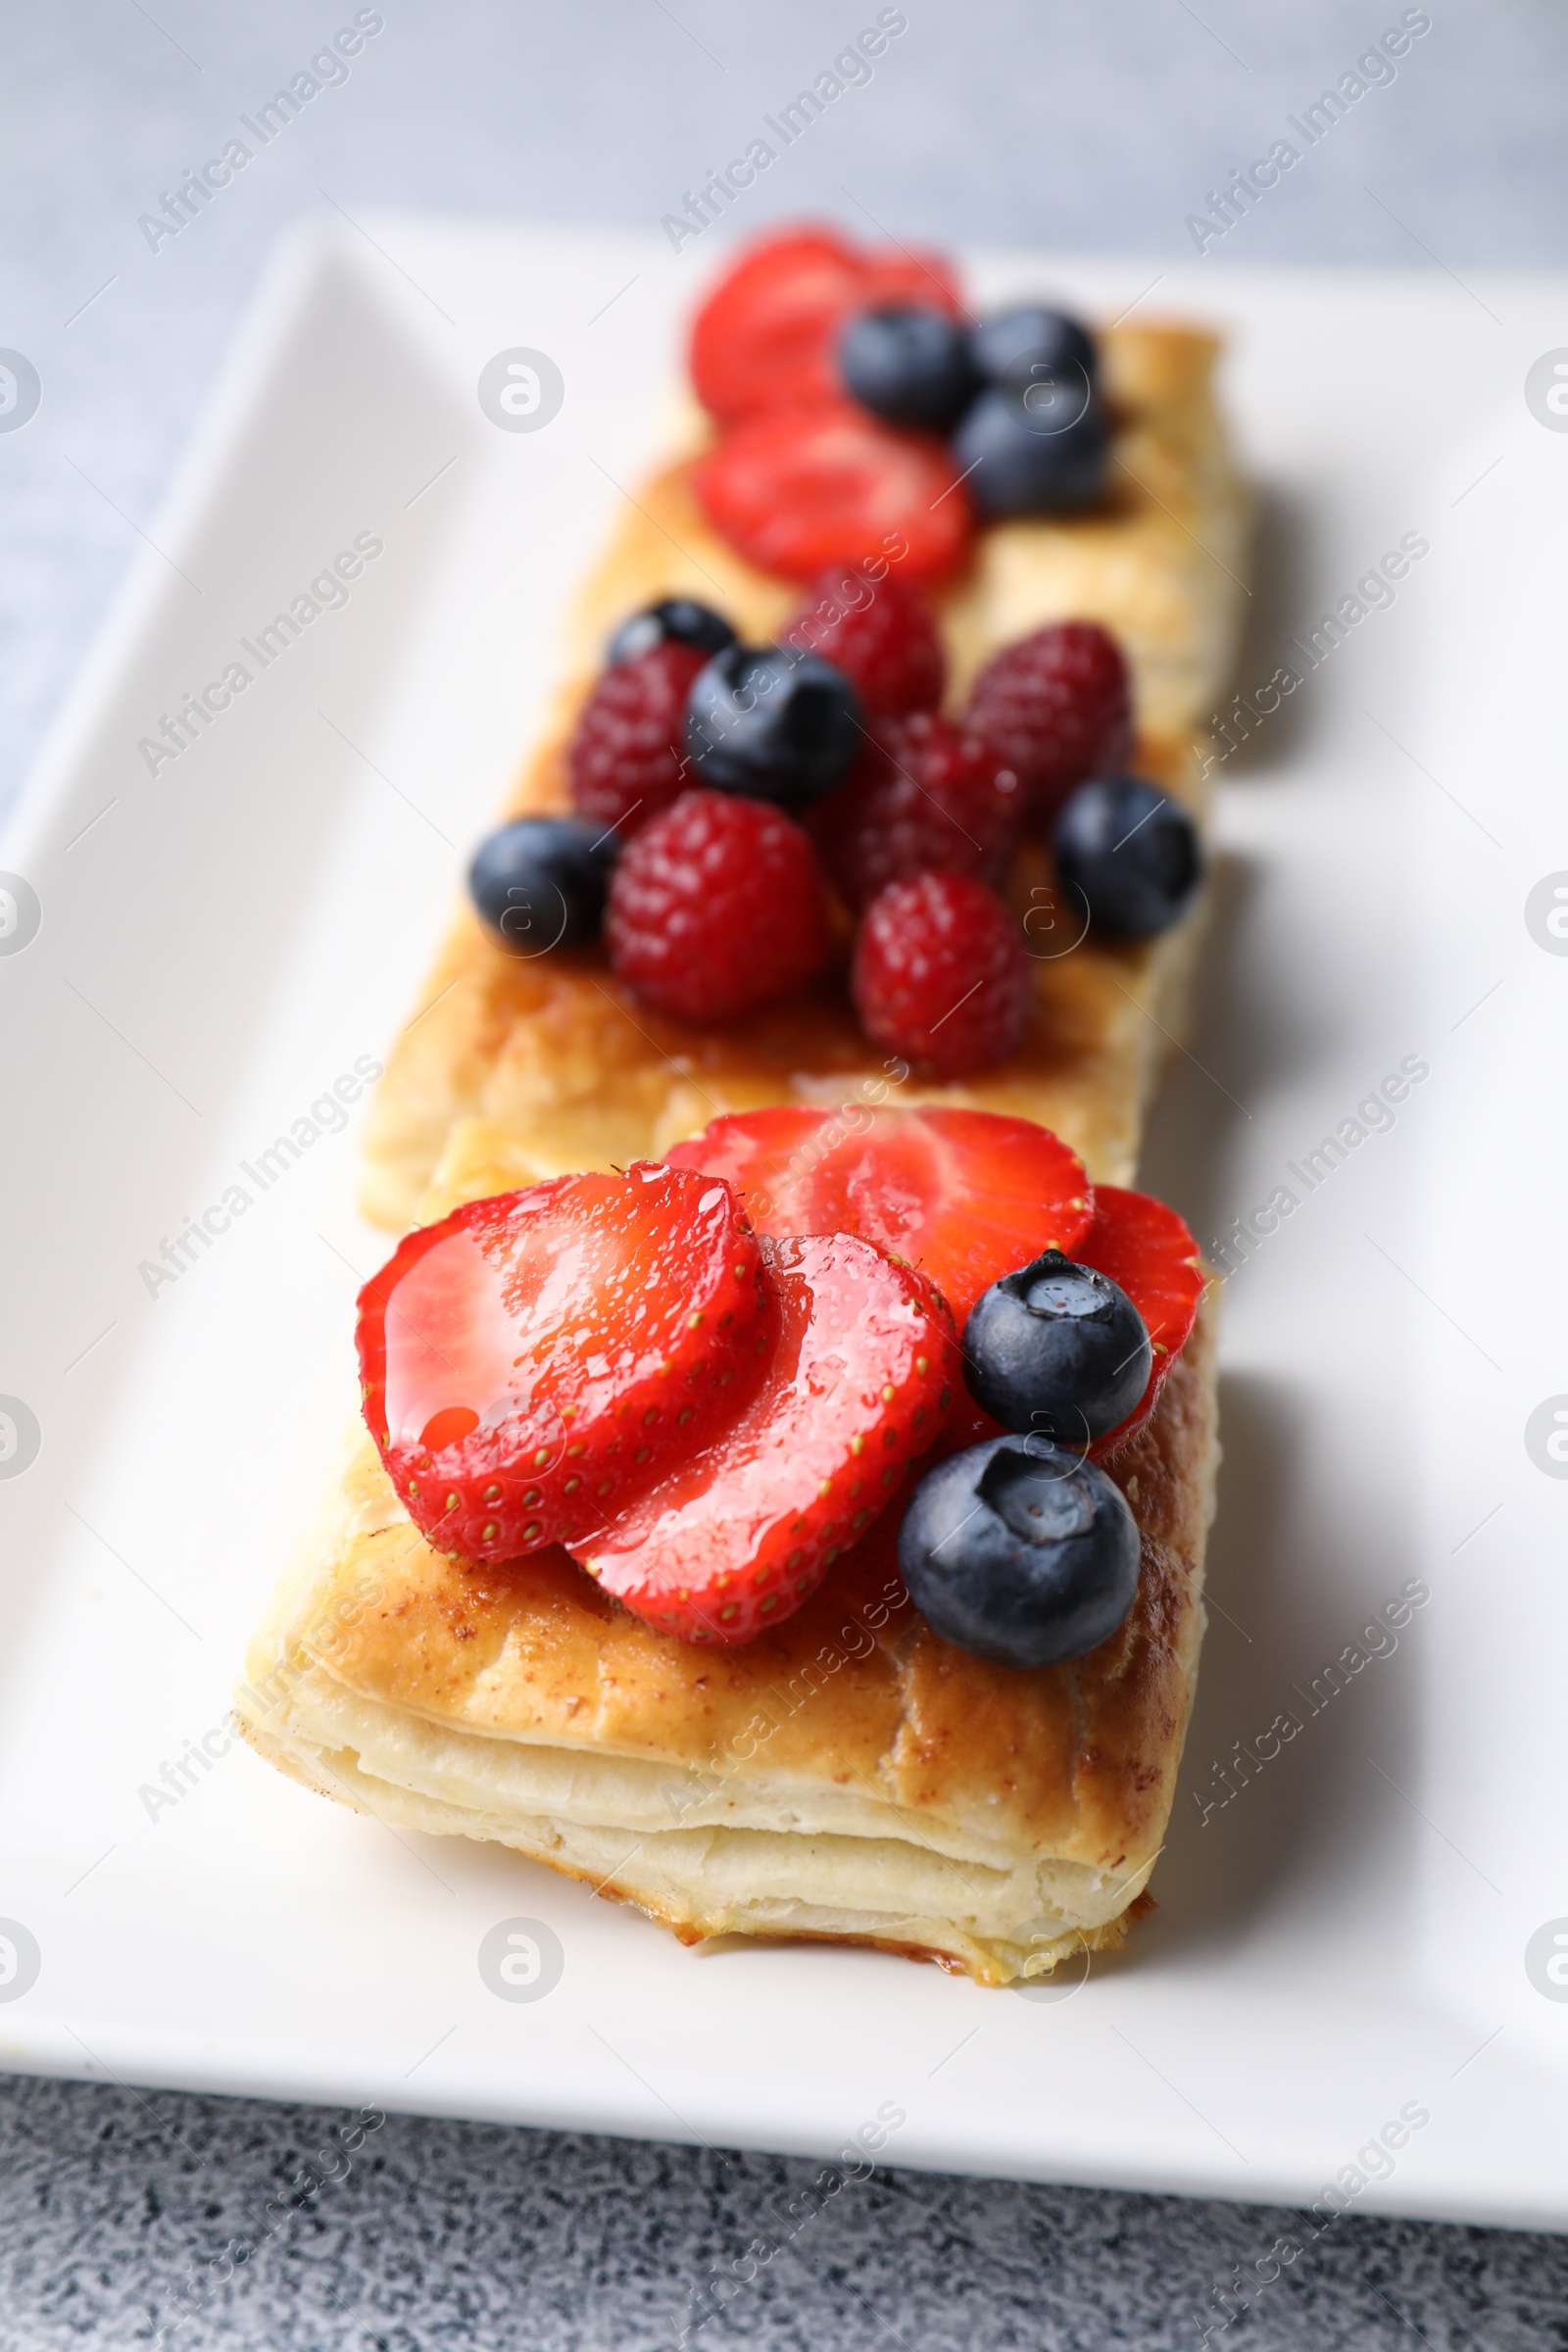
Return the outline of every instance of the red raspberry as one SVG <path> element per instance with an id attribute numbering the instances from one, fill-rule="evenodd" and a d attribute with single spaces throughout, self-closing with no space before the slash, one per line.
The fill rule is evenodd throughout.
<path id="1" fill-rule="evenodd" d="M 837 564 L 823 571 L 812 585 L 807 602 L 781 634 L 781 642 L 814 653 L 839 667 L 858 689 L 868 713 L 895 715 L 939 708 L 945 687 L 946 662 L 941 640 L 926 602 L 907 584 L 889 575 L 878 580 L 856 568 Z"/>
<path id="2" fill-rule="evenodd" d="M 860 925 L 853 964 L 852 991 L 862 1027 L 875 1044 L 928 1067 L 939 1076 L 956 1076 L 995 1066 L 1017 1051 L 1028 1023 L 1033 974 L 1016 926 L 994 892 L 970 876 L 928 872 L 893 883 L 871 905 Z"/>
<path id="3" fill-rule="evenodd" d="M 845 898 L 856 910 L 865 907 L 889 883 L 930 869 L 977 876 L 998 889 L 1004 880 L 1025 809 L 1016 777 L 982 741 L 939 714 L 921 712 L 879 724 L 844 786 L 810 811 L 809 826 L 825 865 Z"/>
<path id="4" fill-rule="evenodd" d="M 1034 810 L 1049 815 L 1077 785 L 1092 775 L 1116 771 L 1130 757 L 1133 742 L 1129 675 L 1120 647 L 1107 631 L 1095 622 L 1071 621 L 1049 625 L 998 653 L 976 677 L 964 716 L 965 724 L 987 739 L 1020 777 Z"/>
<path id="5" fill-rule="evenodd" d="M 568 746 L 567 760 L 572 798 L 579 812 L 608 826 L 638 827 L 675 799 L 683 787 L 685 708 L 690 687 L 709 656 L 678 641 L 663 641 L 640 655 L 607 668 L 591 692 Z"/>
<path id="6" fill-rule="evenodd" d="M 829 954 L 830 938 L 820 867 L 811 844 L 801 828 L 768 804 L 710 790 L 691 790 L 638 831 L 617 863 L 610 889 L 606 927 L 612 967 L 657 1008 L 693 1024 L 727 1021 L 801 988 L 821 969 Z"/>

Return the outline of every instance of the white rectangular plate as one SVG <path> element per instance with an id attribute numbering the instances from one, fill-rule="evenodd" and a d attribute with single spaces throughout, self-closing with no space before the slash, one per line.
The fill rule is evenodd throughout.
<path id="1" fill-rule="evenodd" d="M 702 260 L 647 241 L 385 222 L 296 239 L 269 276 L 203 435 L 0 856 L 38 894 L 42 929 L 1 964 L 6 1264 L 0 1388 L 37 1416 L 38 1459 L 0 1483 L 0 1909 L 38 1948 L 36 1981 L 0 2006 L 0 2064 L 824 2153 L 892 2102 L 891 2163 L 1307 2203 L 1336 2179 L 1352 2208 L 1552 2226 L 1567 2223 L 1568 2000 L 1526 1947 L 1568 1910 L 1565 1485 L 1531 1460 L 1526 1420 L 1567 1386 L 1561 1048 L 1568 962 L 1526 927 L 1529 892 L 1568 862 L 1557 747 L 1567 440 L 1529 412 L 1525 371 L 1562 333 L 1559 285 L 1169 268 L 1145 306 L 1217 318 L 1233 335 L 1227 394 L 1268 511 L 1242 686 L 1252 695 L 1406 533 L 1430 545 L 1275 711 L 1221 772 L 1219 906 L 1200 1024 L 1160 1105 L 1147 1170 L 1210 1241 L 1285 1188 L 1297 1198 L 1242 1261 L 1225 1302 L 1224 1474 L 1201 1689 L 1152 1919 L 1084 1984 L 1019 1997 L 869 1952 L 765 1947 L 690 1952 L 639 1918 L 497 1849 L 399 1837 L 275 1777 L 221 1729 L 237 1662 L 351 1400 L 351 1298 L 386 1247 L 353 1216 L 355 1133 L 334 1130 L 333 1082 L 385 1051 L 553 678 L 559 608 L 651 453 Z M 564 372 L 566 405 L 547 430 L 500 432 L 475 399 L 480 367 L 514 346 L 544 350 Z M 548 1923 L 566 1964 L 547 2000 L 498 2001 L 475 1965 L 481 1936 L 513 1916 Z M 1139 297 L 1151 271 L 1022 258 L 983 266 L 984 290 L 1054 288 L 1104 317 Z M 265 669 L 239 650 L 364 533 L 384 552 Z M 187 750 L 150 774 L 138 742 L 237 657 L 254 678 Z M 230 1221 L 173 1281 L 150 1288 L 142 1264 L 227 1195 Z M 246 1170 L 280 1133 L 320 1128 L 300 1160 L 265 1190 Z M 1359 1105 L 1406 1060 L 1426 1066 L 1390 1125 Z M 1412 1578 L 1431 1595 L 1393 1636 L 1361 1633 Z M 1307 1154 L 1344 1128 L 1345 1157 L 1309 1189 Z"/>

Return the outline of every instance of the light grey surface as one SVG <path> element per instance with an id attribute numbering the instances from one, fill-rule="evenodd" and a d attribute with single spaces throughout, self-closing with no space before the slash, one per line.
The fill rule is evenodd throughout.
<path id="1" fill-rule="evenodd" d="M 274 2352 L 667 2352 L 683 2340 L 709 2352 L 744 2345 L 787 2352 L 1194 2352 L 1203 2342 L 1263 2352 L 1544 2352 L 1562 2343 L 1568 2301 L 1568 2240 L 1374 2221 L 1340 2222 L 1316 2239 L 1292 2212 L 888 2173 L 826 2192 L 819 2168 L 796 2161 L 390 2117 L 346 2160 L 328 2136 L 351 2119 L 326 2111 L 38 2083 L 19 2084 L 0 2112 L 0 2352 L 164 2341 L 188 2352 L 254 2344 Z M 309 2192 L 303 2170 L 325 2148 L 326 2184 Z"/>
<path id="2" fill-rule="evenodd" d="M 280 2346 L 673 2344 L 701 2281 L 760 2238 L 778 2249 L 695 2340 L 706 2345 L 1198 2345 L 1238 2264 L 1253 2280 L 1228 2339 L 1257 2345 L 1563 2345 L 1568 2251 L 1563 2242 L 1367 2221 L 1337 2224 L 1257 2292 L 1274 2241 L 1302 2226 L 1264 2211 L 898 2176 L 847 2186 L 802 2228 L 779 2211 L 812 2178 L 809 2166 L 390 2118 L 334 2180 L 272 2229 L 264 2214 L 322 2137 L 310 2111 L 26 2082 L 0 2093 L 0 2347 L 136 2343 L 189 2311 L 174 2342 Z M 387 206 L 652 224 L 836 55 L 877 7 L 603 0 L 571 8 L 391 3 L 346 84 L 321 95 L 180 237 L 150 253 L 136 219 L 355 14 L 283 0 L 265 10 L 115 0 L 32 10 L 14 0 L 0 20 L 0 344 L 25 351 L 44 379 L 43 408 L 24 431 L 1 436 L 0 806 L 16 792 L 162 492 L 271 237 L 304 208 Z M 1185 218 L 1403 14 L 1401 6 L 1110 0 L 1092 6 L 914 5 L 868 86 L 850 91 L 755 191 L 754 220 L 817 208 L 922 235 L 1165 257 L 1193 252 Z M 1568 22 L 1537 0 L 1438 8 L 1390 86 L 1372 90 L 1207 260 L 1317 259 L 1446 268 L 1561 267 L 1568 256 L 1562 119 Z M 220 2279 L 229 2240 L 258 2248 Z"/>

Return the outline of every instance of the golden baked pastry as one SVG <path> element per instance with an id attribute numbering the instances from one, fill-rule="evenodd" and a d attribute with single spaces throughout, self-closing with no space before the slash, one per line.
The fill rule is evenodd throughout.
<path id="1" fill-rule="evenodd" d="M 1206 1300 L 1148 1420 L 1108 1466 L 1138 1523 L 1141 1567 L 1133 1607 L 1111 1636 L 1072 1662 L 1032 1669 L 993 1664 L 939 1638 L 909 1602 L 896 1565 L 899 1509 L 887 1509 L 788 1620 L 734 1647 L 682 1642 L 619 1604 L 559 1549 L 483 1567 L 438 1552 L 411 1519 L 365 1430 L 357 1425 L 249 1654 L 236 1712 L 246 1739 L 285 1773 L 395 1827 L 493 1840 L 642 1909 L 688 1942 L 731 1933 L 870 1943 L 937 1961 L 993 1985 L 1051 1972 L 1069 1952 L 1119 1943 L 1140 1907 L 1169 1816 L 1203 1628 L 1202 1569 L 1216 1460 L 1213 1314 Z M 599 950 L 512 957 L 463 908 L 389 1064 L 367 1126 L 366 1209 L 396 1230 L 554 1175 L 657 1156 L 720 1114 L 773 1103 L 939 1102 L 1026 1116 L 1056 1131 L 1102 1184 L 1130 1180 L 1152 1081 L 1182 1020 L 1203 911 L 1142 944 L 1080 939 L 1037 851 L 1016 858 L 1008 893 L 1038 961 L 1032 1025 L 1011 1061 L 965 1081 L 924 1082 L 865 1043 L 838 976 L 726 1029 L 694 1030 L 652 1011 L 612 977 Z M 1093 514 L 986 525 L 958 573 L 933 595 L 956 697 L 997 649 L 1054 619 L 1102 620 L 1127 651 L 1142 732 L 1137 764 L 1202 814 L 1200 721 L 1224 687 L 1239 620 L 1249 510 L 1211 395 L 1215 340 L 1190 327 L 1121 323 L 1100 336 L 1101 380 L 1112 432 L 1112 493 Z M 695 595 L 754 642 L 773 636 L 801 601 L 798 587 L 747 565 L 703 518 L 689 474 L 708 428 L 693 411 L 669 464 L 632 497 L 567 632 L 570 674 L 506 813 L 566 808 L 565 747 L 611 627 L 666 596 Z"/>
<path id="2" fill-rule="evenodd" d="M 890 1072 L 857 1027 L 839 979 L 722 1032 L 693 1030 L 651 1013 L 612 976 L 597 950 L 522 961 L 498 950 L 466 906 L 457 917 L 407 1028 L 394 1046 L 366 1126 L 363 1209 L 373 1222 L 399 1232 L 409 1224 L 456 1119 L 475 1114 L 527 1129 L 537 1175 L 661 1152 L 718 1113 L 782 1101 L 834 1102 L 887 1086 Z M 1050 620 L 1098 618 L 1119 636 L 1130 662 L 1142 733 L 1138 764 L 1202 813 L 1197 725 L 1222 692 L 1238 632 L 1250 510 L 1211 393 L 1216 339 L 1192 327 L 1123 322 L 1100 336 L 1102 377 L 1114 425 L 1111 498 L 1087 516 L 1002 521 L 979 530 L 964 569 L 933 598 L 959 695 L 988 655 Z M 932 1100 L 1027 1115 L 1060 1133 L 1098 1180 L 1126 1183 L 1134 1171 L 1143 1113 L 1163 1056 L 1180 1031 L 1201 906 L 1173 931 L 1146 945 L 1074 948 L 1068 910 L 1055 905 L 1045 864 L 1021 860 L 1010 889 L 1038 961 L 1033 1030 L 1013 1060 L 976 1080 L 923 1085 L 897 1078 L 899 1102 Z M 706 521 L 691 491 L 687 468 L 705 428 L 692 416 L 679 459 L 630 498 L 611 545 L 580 596 L 567 637 L 572 679 L 561 694 L 506 813 L 565 809 L 564 747 L 610 628 L 632 611 L 667 595 L 694 595 L 723 611 L 746 639 L 767 639 L 800 604 L 800 589 L 743 563 Z"/>
<path id="3" fill-rule="evenodd" d="M 1113 1637 L 1074 1663 L 1030 1670 L 989 1664 L 936 1638 L 904 1595 L 893 1554 L 898 1513 L 888 1510 L 796 1616 L 736 1649 L 700 1648 L 660 1633 L 610 1599 L 561 1552 L 542 1552 L 496 1569 L 462 1564 L 430 1547 L 407 1515 L 363 1429 L 358 1428 L 248 1656 L 236 1713 L 251 1744 L 289 1775 L 395 1827 L 497 1841 L 644 1910 L 688 1942 L 732 1932 L 871 1943 L 928 1958 L 993 1985 L 1048 1972 L 1074 1949 L 1120 1943 L 1165 1835 L 1201 1642 L 1203 1560 L 1216 1459 L 1212 1316 L 1206 1304 L 1149 1422 L 1110 1467 L 1138 1519 L 1143 1558 L 1135 1606 Z M 516 1183 L 530 1168 L 528 1136 L 473 1121 L 457 1129 L 421 1221 Z"/>

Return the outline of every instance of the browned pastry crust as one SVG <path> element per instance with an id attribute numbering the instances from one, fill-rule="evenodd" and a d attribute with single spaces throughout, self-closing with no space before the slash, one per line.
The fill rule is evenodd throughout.
<path id="1" fill-rule="evenodd" d="M 693 1030 L 652 1014 L 611 978 L 600 954 L 519 960 L 497 950 L 462 908 L 408 1026 L 394 1046 L 367 1125 L 363 1206 L 372 1221 L 398 1231 L 408 1226 L 455 1120 L 476 1114 L 529 1130 L 540 1174 L 658 1153 L 723 1111 L 785 1100 L 836 1102 L 888 1082 L 883 1060 L 858 1031 L 838 971 L 808 996 L 722 1032 Z M 1103 618 L 1129 649 L 1145 735 L 1140 763 L 1202 811 L 1195 728 L 1222 687 L 1236 634 L 1249 510 L 1209 390 L 1215 341 L 1195 329 L 1125 324 L 1102 337 L 1103 368 L 1116 425 L 1114 490 L 1103 511 L 1082 517 L 1004 522 L 980 532 L 970 564 L 937 600 L 957 691 L 991 651 L 1050 619 L 1074 615 Z M 1163 1056 L 1180 1029 L 1200 914 L 1145 947 L 1057 951 L 1073 937 L 1071 909 L 1054 905 L 1044 864 L 1024 864 L 1012 887 L 1038 958 L 1035 1019 L 1021 1053 L 999 1072 L 949 1086 L 898 1084 L 898 1102 L 931 1099 L 1028 1115 L 1061 1133 L 1100 1181 L 1127 1182 L 1134 1170 L 1143 1112 Z M 741 562 L 709 526 L 695 503 L 684 459 L 639 490 L 582 595 L 569 636 L 573 669 L 508 808 L 511 814 L 565 808 L 564 748 L 609 625 L 662 595 L 694 594 L 725 610 L 745 637 L 767 638 L 799 604 L 799 590 Z"/>
<path id="2" fill-rule="evenodd" d="M 247 1738 L 285 1772 L 396 1825 L 498 1840 L 642 1908 L 688 1940 L 735 1932 L 879 1943 L 935 1958 L 990 1984 L 1046 1971 L 1071 1949 L 1119 1940 L 1165 1834 L 1201 1641 L 1203 1557 L 1216 1459 L 1212 1313 L 1205 1307 L 1150 1423 L 1113 1466 L 1143 1533 L 1142 1576 L 1134 1609 L 1116 1634 L 1082 1660 L 1033 1672 L 992 1665 L 947 1645 L 907 1604 L 893 1557 L 897 1505 L 785 1626 L 734 1650 L 697 1648 L 661 1634 L 615 1603 L 561 1552 L 485 1570 L 437 1553 L 414 1527 L 361 1430 L 249 1654 L 238 1709 Z M 458 1179 L 427 1209 L 498 1174 L 496 1132 L 477 1130 Z"/>

